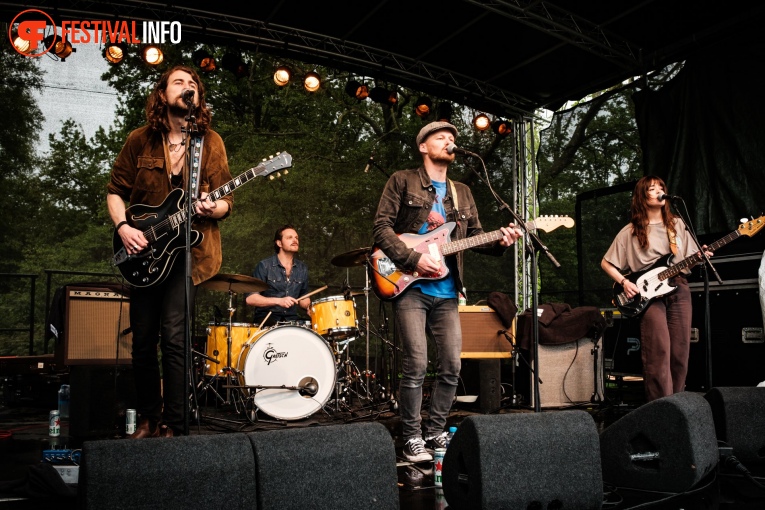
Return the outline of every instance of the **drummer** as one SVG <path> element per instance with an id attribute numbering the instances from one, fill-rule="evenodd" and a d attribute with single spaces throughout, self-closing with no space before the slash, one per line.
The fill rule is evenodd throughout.
<path id="1" fill-rule="evenodd" d="M 308 269 L 305 263 L 297 258 L 299 247 L 299 237 L 295 228 L 291 225 L 287 224 L 276 230 L 274 237 L 274 246 L 275 254 L 259 262 L 252 275 L 267 283 L 268 289 L 261 292 L 249 294 L 246 298 L 246 304 L 256 308 L 253 321 L 258 326 L 268 317 L 262 327 L 269 327 L 281 323 L 304 322 L 308 320 L 300 315 L 310 307 L 310 299 L 306 297 L 298 301 L 299 297 L 308 294 Z"/>

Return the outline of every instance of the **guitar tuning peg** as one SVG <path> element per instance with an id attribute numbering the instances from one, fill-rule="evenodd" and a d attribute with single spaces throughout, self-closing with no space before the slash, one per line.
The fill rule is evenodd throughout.
<path id="1" fill-rule="evenodd" d="M 284 170 L 284 175 L 287 175 L 289 172 L 289 170 Z"/>
<path id="2" fill-rule="evenodd" d="M 272 173 L 269 177 L 270 180 L 274 180 L 275 178 L 275 177 Z"/>

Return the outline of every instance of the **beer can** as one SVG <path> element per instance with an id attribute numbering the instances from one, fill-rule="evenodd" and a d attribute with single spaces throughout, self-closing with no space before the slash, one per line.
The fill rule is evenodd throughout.
<path id="1" fill-rule="evenodd" d="M 126 426 L 125 430 L 127 435 L 135 433 L 136 429 L 136 409 L 126 409 Z"/>
<path id="2" fill-rule="evenodd" d="M 434 451 L 434 482 L 436 487 L 442 487 L 442 469 L 444 457 L 446 452 L 446 448 L 436 448 Z"/>
<path id="3" fill-rule="evenodd" d="M 435 492 L 435 510 L 446 510 L 449 508 L 442 489 L 436 487 Z"/>
<path id="4" fill-rule="evenodd" d="M 60 436 L 60 414 L 58 410 L 51 410 L 49 414 L 49 436 L 56 437 Z"/>

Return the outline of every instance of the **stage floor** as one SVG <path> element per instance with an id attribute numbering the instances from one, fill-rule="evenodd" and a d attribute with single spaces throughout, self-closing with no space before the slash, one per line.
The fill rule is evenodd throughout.
<path id="1" fill-rule="evenodd" d="M 34 406 L 2 406 L 0 410 L 0 509 L 54 508 L 58 510 L 77 508 L 76 485 L 67 485 L 68 493 L 62 493 L 60 486 L 49 485 L 37 475 L 45 449 L 78 449 L 84 440 L 100 439 L 122 441 L 121 432 L 101 433 L 91 437 L 77 438 L 69 436 L 69 422 L 62 419 L 61 436 L 53 438 L 48 435 L 48 409 Z M 433 463 L 410 464 L 401 457 L 402 441 L 398 414 L 389 403 L 368 408 L 326 409 L 299 420 L 281 421 L 258 415 L 259 421 L 254 422 L 245 418 L 245 412 L 238 412 L 230 404 L 202 407 L 199 423 L 190 423 L 189 434 L 220 434 L 315 426 L 348 424 L 364 421 L 375 421 L 384 425 L 390 432 L 396 447 L 400 509 L 441 509 L 449 508 L 442 491 L 434 486 Z M 627 509 L 635 506 L 672 509 L 765 509 L 765 493 L 738 475 L 731 474 L 719 467 L 687 494 L 668 499 L 668 494 L 618 489 L 605 495 L 603 509 Z M 571 409 L 585 410 L 594 418 L 599 432 L 642 405 L 642 382 L 620 388 L 607 390 L 605 402 L 568 408 L 542 409 L 543 413 L 566 412 Z M 468 416 L 483 414 L 475 403 L 455 403 L 448 420 L 448 425 L 457 425 Z M 497 410 L 495 414 L 535 412 L 532 408 L 508 407 Z M 225 508 L 225 494 L 210 496 Z M 335 489 L 342 490 L 343 480 L 337 480 Z M 142 441 L 167 441 L 173 439 L 146 439 Z M 752 471 L 759 478 L 764 474 Z"/>

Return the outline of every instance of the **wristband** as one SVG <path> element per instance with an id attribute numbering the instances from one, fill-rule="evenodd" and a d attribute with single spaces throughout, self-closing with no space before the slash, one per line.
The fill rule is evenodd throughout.
<path id="1" fill-rule="evenodd" d="M 124 221 L 119 222 L 115 227 L 115 231 L 120 231 L 118 230 L 122 227 L 121 226 L 128 224 L 128 222 L 123 220 Z"/>
<path id="2" fill-rule="evenodd" d="M 624 287 L 624 282 L 628 280 L 629 279 L 625 277 L 621 280 L 620 285 L 620 286 Z"/>

